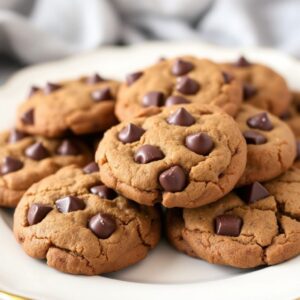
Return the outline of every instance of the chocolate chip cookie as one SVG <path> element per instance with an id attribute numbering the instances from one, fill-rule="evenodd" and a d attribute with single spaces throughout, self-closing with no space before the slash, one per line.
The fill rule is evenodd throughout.
<path id="1" fill-rule="evenodd" d="M 178 105 L 162 109 L 160 113 L 153 116 L 133 119 L 123 122 L 107 131 L 100 143 L 96 155 L 96 160 L 100 167 L 101 180 L 108 186 L 115 189 L 121 194 L 141 204 L 152 205 L 160 201 L 165 207 L 197 207 L 217 200 L 227 193 L 234 187 L 244 170 L 246 162 L 246 143 L 236 123 L 231 117 L 216 106 L 208 105 Z"/>
<path id="2" fill-rule="evenodd" d="M 82 141 L 76 138 L 70 139 L 49 139 L 41 137 L 28 135 L 18 130 L 14 129 L 0 133 L 0 206 L 15 207 L 26 190 L 34 183 L 49 175 L 54 173 L 62 167 L 71 164 L 84 165 L 92 159 L 92 154 Z"/>
<path id="3" fill-rule="evenodd" d="M 168 210 L 168 227 L 177 226 L 177 239 L 182 240 L 180 245 L 174 238 L 170 233 L 168 237 L 178 250 L 190 249 L 186 253 L 204 259 L 211 263 L 228 265 L 240 268 L 251 268 L 263 265 L 272 265 L 280 263 L 298 255 L 300 251 L 300 224 L 299 220 L 300 212 L 299 208 L 300 170 L 296 168 L 292 168 L 277 179 L 263 184 L 257 182 L 232 192 L 219 201 L 200 208 L 190 209 L 183 209 L 179 215 L 178 211 Z M 168 232 L 175 231 L 171 228 Z"/>
<path id="4" fill-rule="evenodd" d="M 249 62 L 245 57 L 241 57 L 234 63 L 221 64 L 224 71 L 232 73 L 234 77 L 241 81 L 243 85 L 243 99 L 247 103 L 272 113 L 275 115 L 280 116 L 288 109 L 290 103 L 291 97 L 287 84 L 283 77 L 281 76 L 269 67 L 261 64 Z"/>
<path id="5" fill-rule="evenodd" d="M 292 166 L 294 160 L 296 155 L 296 142 L 292 131 L 283 121 L 269 113 L 249 105 L 244 104 L 236 117 L 236 120 L 244 136 L 247 143 L 247 163 L 245 171 L 237 184 L 242 185 L 253 183 L 255 181 L 266 181 L 275 178 Z"/>
<path id="6" fill-rule="evenodd" d="M 119 120 L 127 120 L 130 118 L 154 114 L 159 111 L 159 107 L 180 104 L 196 103 L 203 104 L 213 104 L 218 106 L 231 115 L 235 115 L 241 103 L 242 95 L 242 88 L 240 83 L 227 72 L 222 72 L 219 66 L 211 61 L 190 56 L 185 56 L 179 58 L 164 60 L 146 69 L 128 75 L 125 83 L 121 85 L 116 106 L 115 112 Z"/>
<path id="7" fill-rule="evenodd" d="M 49 83 L 43 88 L 33 87 L 30 92 L 29 99 L 20 105 L 17 115 L 17 128 L 28 133 L 41 135 L 47 137 L 57 137 L 65 135 L 68 131 L 77 135 L 103 131 L 117 123 L 114 113 L 115 98 L 119 87 L 119 83 L 111 80 L 105 80 L 96 74 L 90 77 L 86 77 L 76 80 L 60 82 L 59 84 Z"/>
<path id="8" fill-rule="evenodd" d="M 14 234 L 27 254 L 37 259 L 46 259 L 49 266 L 63 272 L 74 274 L 95 275 L 119 270 L 142 260 L 153 247 L 158 243 L 160 236 L 160 215 L 157 208 L 141 206 L 119 195 L 101 183 L 97 165 L 93 163 L 83 169 L 73 166 L 63 168 L 54 175 L 50 176 L 35 184 L 26 192 L 15 211 L 14 222 Z"/>

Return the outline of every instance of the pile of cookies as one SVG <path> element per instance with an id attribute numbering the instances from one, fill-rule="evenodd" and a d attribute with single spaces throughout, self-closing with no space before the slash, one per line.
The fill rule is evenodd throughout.
<path id="1" fill-rule="evenodd" d="M 18 107 L 15 128 L 0 134 L 0 206 L 14 208 L 14 234 L 26 253 L 35 258 L 47 260 L 48 265 L 61 271 L 73 274 L 95 275 L 120 270 L 145 258 L 150 250 L 156 246 L 161 238 L 161 223 L 169 243 L 183 253 L 213 263 L 245 268 L 277 264 L 298 255 L 300 251 L 300 94 L 290 92 L 284 79 L 267 66 L 250 62 L 243 56 L 234 63 L 218 64 L 209 60 L 190 56 L 162 60 L 147 68 L 128 75 L 124 83 L 94 75 L 57 83 L 47 83 L 45 87 L 32 87 L 27 100 Z"/>

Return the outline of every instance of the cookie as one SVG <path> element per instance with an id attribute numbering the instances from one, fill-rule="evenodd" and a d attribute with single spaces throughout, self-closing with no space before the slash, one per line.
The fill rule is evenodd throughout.
<path id="1" fill-rule="evenodd" d="M 49 266 L 63 272 L 74 274 L 95 275 L 120 270 L 143 259 L 152 248 L 158 243 L 160 236 L 160 215 L 157 208 L 141 206 L 118 195 L 112 190 L 104 186 L 100 181 L 97 165 L 94 163 L 87 168 L 81 169 L 74 166 L 63 168 L 54 175 L 50 176 L 35 184 L 26 192 L 15 211 L 14 222 L 14 234 L 27 254 L 37 259 L 46 259 Z"/>
<path id="2" fill-rule="evenodd" d="M 218 107 L 210 105 L 194 105 L 182 106 L 178 105 L 162 109 L 160 113 L 153 116 L 138 118 L 123 122 L 107 131 L 100 143 L 96 155 L 96 160 L 100 167 L 100 173 L 102 181 L 111 188 L 115 189 L 121 194 L 141 204 L 150 205 L 160 202 L 166 207 L 197 207 L 217 200 L 227 193 L 234 187 L 244 170 L 246 162 L 246 143 L 235 121 L 227 114 L 221 111 Z"/>
<path id="3" fill-rule="evenodd" d="M 286 82 L 282 76 L 281 76 L 269 67 L 262 64 L 249 62 L 246 58 L 240 57 L 237 62 L 233 63 L 222 64 L 221 66 L 225 72 L 229 72 L 233 74 L 233 76 L 242 82 L 243 86 L 243 100 L 247 103 L 270 112 L 275 115 L 280 116 L 288 109 L 291 100 L 291 96 Z"/>
<path id="4" fill-rule="evenodd" d="M 250 184 L 256 181 L 266 181 L 275 178 L 292 166 L 294 160 L 296 155 L 295 138 L 291 130 L 283 121 L 269 113 L 249 105 L 244 104 L 236 117 L 236 120 L 247 142 L 247 163 L 245 171 L 238 183 L 240 185 Z"/>
<path id="5" fill-rule="evenodd" d="M 191 249 L 193 255 L 215 264 L 227 265 L 239 268 L 253 268 L 258 266 L 278 264 L 300 254 L 300 231 L 299 212 L 300 170 L 296 168 L 292 168 L 278 178 L 262 185 L 257 182 L 229 194 L 219 201 L 200 208 L 190 209 L 183 209 L 182 214 L 174 218 L 177 213 L 172 210 L 168 211 L 169 219 L 177 223 L 169 223 L 168 226 L 180 226 L 181 232 L 182 244 Z M 174 237 L 169 234 L 169 239 L 174 243 Z M 184 248 L 176 246 L 181 251 Z"/>
<path id="6" fill-rule="evenodd" d="M 127 120 L 133 117 L 137 117 L 154 114 L 159 111 L 159 107 L 180 104 L 196 103 L 203 104 L 213 104 L 218 106 L 231 115 L 235 115 L 241 103 L 242 95 L 242 89 L 241 84 L 228 73 L 222 72 L 219 66 L 211 61 L 206 59 L 200 59 L 190 56 L 183 57 L 160 61 L 154 65 L 141 71 L 130 74 L 126 77 L 126 82 L 121 85 L 118 95 L 115 112 L 119 120 Z"/>
<path id="7" fill-rule="evenodd" d="M 92 160 L 92 154 L 82 141 L 75 138 L 71 139 L 49 139 L 37 136 L 28 135 L 23 132 L 14 129 L 0 133 L 0 206 L 15 207 L 26 190 L 34 183 L 49 175 L 54 173 L 62 167 L 71 164 L 83 165 Z"/>
<path id="8" fill-rule="evenodd" d="M 75 80 L 61 82 L 57 84 L 49 83 L 43 88 L 32 88 L 28 100 L 22 103 L 19 107 L 17 114 L 17 128 L 28 133 L 41 135 L 47 137 L 58 137 L 66 135 L 66 133 L 71 132 L 78 135 L 102 131 L 106 130 L 117 122 L 114 114 L 115 99 L 119 85 L 116 81 L 102 79 L 99 75 L 96 74 L 90 77 L 86 77 Z"/>

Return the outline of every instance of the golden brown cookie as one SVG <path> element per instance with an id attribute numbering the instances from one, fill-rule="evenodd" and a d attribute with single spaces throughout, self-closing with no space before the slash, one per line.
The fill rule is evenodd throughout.
<path id="1" fill-rule="evenodd" d="M 49 139 L 37 136 L 31 136 L 15 129 L 0 133 L 0 206 L 15 207 L 24 193 L 33 183 L 37 182 L 47 176 L 56 172 L 60 168 L 70 164 L 76 164 L 82 166 L 92 160 L 92 153 L 79 138 L 61 139 Z"/>
<path id="2" fill-rule="evenodd" d="M 90 77 L 84 77 L 77 80 L 67 81 L 61 82 L 57 84 L 48 83 L 44 89 L 33 87 L 29 95 L 29 99 L 21 104 L 18 110 L 17 117 L 17 128 L 27 133 L 36 134 L 48 137 L 55 137 L 62 136 L 69 132 L 71 132 L 77 135 L 103 131 L 117 123 L 114 113 L 115 98 L 119 87 L 119 83 L 115 81 L 102 79 L 99 75 L 96 74 Z"/>
<path id="3" fill-rule="evenodd" d="M 263 265 L 272 265 L 280 263 L 298 255 L 300 251 L 300 224 L 299 220 L 300 212 L 299 208 L 300 176 L 300 169 L 292 168 L 280 177 L 262 185 L 257 182 L 229 194 L 219 201 L 200 208 L 190 209 L 183 209 L 183 214 L 175 219 L 173 210 L 168 211 L 169 217 L 175 224 L 167 223 L 170 227 L 180 224 L 182 244 L 192 250 L 192 254 L 211 263 L 228 265 L 240 268 L 251 268 Z M 168 236 L 174 246 L 173 235 Z M 183 249 L 177 246 L 178 251 Z"/>
<path id="4" fill-rule="evenodd" d="M 100 167 L 101 180 L 108 186 L 115 189 L 121 194 L 141 204 L 152 205 L 160 201 L 165 207 L 197 207 L 218 200 L 232 189 L 244 171 L 246 160 L 246 143 L 235 121 L 227 114 L 217 107 L 210 105 L 194 105 L 182 106 L 178 105 L 162 109 L 160 113 L 150 117 L 142 117 L 123 122 L 107 131 L 100 143 L 96 155 L 96 160 Z"/>
<path id="5" fill-rule="evenodd" d="M 99 171 L 95 170 L 80 169 L 74 166 L 69 166 L 33 185 L 23 197 L 16 210 L 14 218 L 14 234 L 27 254 L 37 259 L 46 259 L 49 266 L 63 272 L 74 274 L 95 275 L 119 270 L 142 260 L 153 247 L 158 243 L 160 236 L 160 214 L 156 208 L 141 206 L 118 195 L 112 190 L 104 186 L 100 181 Z"/>
<path id="6" fill-rule="evenodd" d="M 252 63 L 243 57 L 240 57 L 236 63 L 229 63 L 220 65 L 224 71 L 232 73 L 234 77 L 241 81 L 243 85 L 243 97 L 245 102 L 252 105 L 272 113 L 275 115 L 280 116 L 288 109 L 290 103 L 291 97 L 287 84 L 283 77 L 270 68 L 264 65 L 256 63 Z"/>
<path id="7" fill-rule="evenodd" d="M 115 111 L 118 119 L 122 121 L 130 118 L 154 114 L 159 111 L 159 107 L 177 104 L 195 103 L 204 104 L 213 104 L 220 107 L 225 111 L 231 115 L 235 115 L 241 103 L 242 95 L 242 91 L 241 84 L 229 74 L 221 71 L 219 66 L 211 61 L 190 56 L 183 57 L 160 61 L 154 65 L 141 71 L 128 75 L 125 83 L 121 85 L 119 92 Z"/>
<path id="8" fill-rule="evenodd" d="M 292 165 L 296 155 L 296 142 L 292 131 L 283 121 L 269 113 L 249 105 L 243 104 L 236 118 L 236 120 L 247 142 L 247 163 L 245 171 L 243 175 L 239 180 L 238 185 L 242 185 L 249 184 L 255 181 L 266 181 L 272 179 L 286 171 Z"/>

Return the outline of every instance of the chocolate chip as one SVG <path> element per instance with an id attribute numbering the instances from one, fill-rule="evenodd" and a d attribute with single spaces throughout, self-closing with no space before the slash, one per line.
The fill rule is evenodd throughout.
<path id="1" fill-rule="evenodd" d="M 247 144 L 251 144 L 258 145 L 265 144 L 267 142 L 267 138 L 263 135 L 257 132 L 249 130 L 244 132 L 243 135 L 245 139 Z"/>
<path id="2" fill-rule="evenodd" d="M 143 145 L 137 150 L 134 156 L 135 163 L 136 162 L 141 164 L 145 164 L 150 162 L 159 160 L 164 158 L 164 154 L 162 152 L 159 148 L 159 147 L 151 145 Z"/>
<path id="3" fill-rule="evenodd" d="M 299 140 L 297 141 L 296 142 L 296 160 L 300 160 L 300 140 Z"/>
<path id="4" fill-rule="evenodd" d="M 41 204 L 32 204 L 29 209 L 28 211 L 27 218 L 29 225 L 33 225 L 38 223 L 41 222 L 52 209 L 52 207 L 50 206 L 45 205 Z"/>
<path id="5" fill-rule="evenodd" d="M 193 70 L 194 66 L 192 63 L 179 59 L 174 62 L 174 63 L 171 70 L 172 74 L 176 76 L 181 76 L 186 74 L 192 70 Z"/>
<path id="6" fill-rule="evenodd" d="M 109 88 L 107 88 L 109 87 L 93 91 L 91 94 L 92 99 L 96 102 L 100 101 L 109 100 L 114 100 L 114 98 Z"/>
<path id="7" fill-rule="evenodd" d="M 269 131 L 273 129 L 273 126 L 269 118 L 267 113 L 263 112 L 264 113 L 260 113 L 252 117 L 250 117 L 247 121 L 248 126 L 252 128 L 261 129 L 259 130 Z"/>
<path id="8" fill-rule="evenodd" d="M 46 95 L 50 94 L 55 91 L 61 88 L 63 86 L 55 83 L 52 83 L 48 82 L 45 87 L 44 90 L 44 92 Z"/>
<path id="9" fill-rule="evenodd" d="M 97 163 L 93 162 L 90 163 L 83 168 L 83 172 L 86 174 L 90 174 L 96 172 L 100 171 L 99 170 L 99 167 Z"/>
<path id="10" fill-rule="evenodd" d="M 98 185 L 90 188 L 90 192 L 95 195 L 97 195 L 101 198 L 112 200 L 117 197 L 117 193 L 112 189 L 107 187 L 104 185 Z"/>
<path id="11" fill-rule="evenodd" d="M 237 67 L 247 67 L 251 66 L 251 64 L 244 56 L 240 56 L 236 63 L 234 65 Z"/>
<path id="12" fill-rule="evenodd" d="M 91 231 L 100 239 L 106 239 L 108 238 L 115 232 L 117 227 L 115 219 L 111 216 L 107 214 L 98 213 L 90 219 L 88 225 Z"/>
<path id="13" fill-rule="evenodd" d="M 246 83 L 243 86 L 243 99 L 246 100 L 247 100 L 255 95 L 256 95 L 257 91 L 257 90 L 252 84 Z"/>
<path id="14" fill-rule="evenodd" d="M 96 84 L 102 81 L 104 81 L 104 80 L 98 73 L 94 73 L 94 74 L 86 78 L 86 83 L 91 85 Z"/>
<path id="15" fill-rule="evenodd" d="M 12 129 L 9 136 L 8 141 L 10 143 L 14 143 L 28 136 L 29 135 L 25 133 L 16 129 Z"/>
<path id="16" fill-rule="evenodd" d="M 291 112 L 288 110 L 286 111 L 279 116 L 281 120 L 284 120 L 285 121 L 290 119 L 291 117 Z"/>
<path id="17" fill-rule="evenodd" d="M 266 188 L 258 182 L 255 182 L 251 184 L 240 188 L 236 190 L 236 192 L 243 201 L 249 204 L 253 203 L 257 201 L 267 197 L 271 195 L 270 194 Z"/>
<path id="18" fill-rule="evenodd" d="M 200 155 L 208 155 L 212 150 L 214 146 L 214 144 L 210 136 L 203 132 L 193 134 L 186 137 L 185 142 L 186 147 L 192 151 Z"/>
<path id="19" fill-rule="evenodd" d="M 143 74 L 143 72 L 137 72 L 129 74 L 126 77 L 126 82 L 129 87 L 131 85 L 140 78 Z"/>
<path id="20" fill-rule="evenodd" d="M 29 91 L 28 96 L 28 98 L 32 97 L 36 92 L 40 90 L 40 88 L 36 86 L 32 86 Z"/>
<path id="21" fill-rule="evenodd" d="M 26 156 L 30 158 L 38 161 L 50 156 L 50 155 L 49 151 L 45 148 L 41 142 L 35 142 L 37 143 L 33 144 L 27 148 L 26 147 L 25 152 Z"/>
<path id="22" fill-rule="evenodd" d="M 78 147 L 75 143 L 70 140 L 65 139 L 65 141 L 64 139 L 59 147 L 58 146 L 57 153 L 60 155 L 77 155 L 81 152 L 80 151 Z"/>
<path id="23" fill-rule="evenodd" d="M 168 97 L 165 103 L 165 106 L 169 106 L 179 104 L 189 104 L 190 102 L 190 101 L 183 97 L 179 96 L 171 96 L 169 97 Z"/>
<path id="24" fill-rule="evenodd" d="M 85 204 L 83 200 L 77 197 L 73 196 L 69 196 L 59 199 L 55 202 L 57 210 L 62 213 L 66 213 L 79 210 L 83 210 L 85 208 Z"/>
<path id="25" fill-rule="evenodd" d="M 225 84 L 229 84 L 233 79 L 234 78 L 233 75 L 226 72 L 222 72 L 223 78 Z"/>
<path id="26" fill-rule="evenodd" d="M 131 143 L 139 140 L 141 137 L 145 132 L 145 130 L 131 123 L 130 123 L 120 131 L 118 135 L 119 140 L 124 143 Z"/>
<path id="27" fill-rule="evenodd" d="M 172 114 L 168 117 L 167 121 L 169 124 L 183 126 L 190 126 L 195 123 L 195 119 L 194 118 L 186 109 L 181 107 L 181 108 L 178 109 Z"/>
<path id="28" fill-rule="evenodd" d="M 168 192 L 179 192 L 183 190 L 185 188 L 186 184 L 186 176 L 184 170 L 179 166 L 172 166 L 172 167 L 166 170 L 160 174 L 159 178 L 159 182 L 163 189 Z"/>
<path id="29" fill-rule="evenodd" d="M 215 232 L 217 235 L 221 235 L 232 236 L 236 237 L 240 235 L 241 227 L 242 229 L 243 222 L 242 218 L 232 215 L 221 215 L 216 217 L 215 222 Z"/>
<path id="30" fill-rule="evenodd" d="M 1 167 L 1 174 L 4 175 L 9 173 L 14 172 L 22 168 L 23 166 L 23 162 L 17 159 L 13 158 L 9 156 L 5 156 L 7 157 L 4 157 Z"/>
<path id="31" fill-rule="evenodd" d="M 152 106 L 156 106 L 158 107 L 164 105 L 164 94 L 160 92 L 154 91 L 150 92 L 148 92 L 143 98 L 143 99 L 142 103 L 144 107 Z"/>
<path id="32" fill-rule="evenodd" d="M 32 109 L 34 108 L 30 109 L 24 113 L 23 113 L 21 117 L 21 122 L 22 120 L 23 124 L 30 125 L 34 124 L 34 109 Z"/>
<path id="33" fill-rule="evenodd" d="M 186 76 L 179 78 L 176 85 L 176 90 L 183 94 L 191 95 L 195 94 L 199 91 L 200 87 L 199 83 L 198 83 L 194 80 Z"/>

